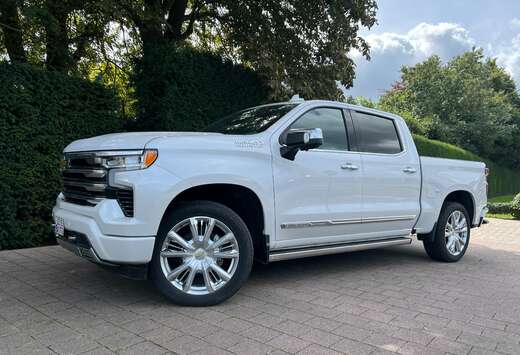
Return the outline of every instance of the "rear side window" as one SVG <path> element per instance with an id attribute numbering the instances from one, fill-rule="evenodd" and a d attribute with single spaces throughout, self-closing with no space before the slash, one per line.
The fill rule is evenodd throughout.
<path id="1" fill-rule="evenodd" d="M 358 134 L 359 140 L 358 144 L 360 152 L 364 152 L 386 154 L 395 154 L 401 152 L 402 148 L 394 121 L 390 119 L 367 114 L 353 111 L 352 116 L 356 130 Z"/>
<path id="2" fill-rule="evenodd" d="M 304 114 L 291 125 L 290 129 L 306 129 L 321 128 L 323 135 L 323 145 L 318 148 L 320 149 L 335 150 L 348 150 L 348 144 L 345 124 L 342 112 L 340 109 L 330 108 L 316 108 Z"/>

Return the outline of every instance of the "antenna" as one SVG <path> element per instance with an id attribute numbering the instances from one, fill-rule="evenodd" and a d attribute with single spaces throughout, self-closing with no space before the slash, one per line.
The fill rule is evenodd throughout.
<path id="1" fill-rule="evenodd" d="M 302 98 L 297 94 L 296 94 L 292 96 L 290 100 L 291 103 L 300 103 L 306 101 Z"/>

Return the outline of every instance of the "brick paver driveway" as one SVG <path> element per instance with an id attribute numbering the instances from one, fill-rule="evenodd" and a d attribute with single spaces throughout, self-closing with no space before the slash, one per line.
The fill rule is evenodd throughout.
<path id="1" fill-rule="evenodd" d="M 149 283 L 125 280 L 76 257 L 59 247 L 49 247 L 0 252 L 0 353 L 89 353 L 158 354 L 167 352 L 219 354 L 234 353 L 273 353 L 332 354 L 339 353 L 368 354 L 396 352 L 403 354 L 453 354 L 520 353 L 520 222 L 492 220 L 490 224 L 474 231 L 470 248 L 462 261 L 456 264 L 446 264 L 429 261 L 418 242 L 411 246 L 300 260 L 255 267 L 248 284 L 233 298 L 224 304 L 209 308 L 185 308 L 171 305 L 155 291 Z"/>

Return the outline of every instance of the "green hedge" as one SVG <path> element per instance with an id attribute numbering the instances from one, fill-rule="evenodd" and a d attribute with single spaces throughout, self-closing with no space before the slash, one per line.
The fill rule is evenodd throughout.
<path id="1" fill-rule="evenodd" d="M 115 94 L 101 86 L 93 83 L 54 72 L 39 70 L 26 65 L 14 65 L 0 62 L 0 164 L 2 171 L 0 178 L 0 249 L 35 246 L 52 242 L 51 223 L 51 210 L 60 187 L 59 166 L 63 148 L 73 140 L 120 130 L 122 123 L 117 111 L 119 106 Z"/>
<path id="2" fill-rule="evenodd" d="M 489 197 L 511 194 L 517 194 L 520 190 L 520 172 L 496 165 L 496 164 L 485 159 L 483 159 L 472 153 L 456 146 L 447 143 L 429 139 L 418 135 L 414 135 L 414 140 L 420 155 L 443 158 L 456 159 L 475 161 L 484 161 L 490 170 L 490 176 L 488 176 L 489 192 Z"/>
<path id="3" fill-rule="evenodd" d="M 137 103 L 137 119 L 129 129 L 134 130 L 175 130 L 180 131 L 199 130 L 215 120 L 238 110 L 267 102 L 270 94 L 267 86 L 261 78 L 252 70 L 240 65 L 236 65 L 229 61 L 210 53 L 196 50 L 189 47 L 169 45 L 151 50 L 146 56 L 135 63 L 133 81 Z"/>
<path id="4" fill-rule="evenodd" d="M 489 213 L 496 214 L 510 214 L 512 211 L 512 202 L 501 202 L 499 203 L 488 203 Z"/>

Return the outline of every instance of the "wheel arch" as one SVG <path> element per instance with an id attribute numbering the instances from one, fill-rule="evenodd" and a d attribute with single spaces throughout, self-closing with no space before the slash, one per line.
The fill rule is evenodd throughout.
<path id="1" fill-rule="evenodd" d="M 475 200 L 473 195 L 470 191 L 463 189 L 456 189 L 446 194 L 435 214 L 435 221 L 432 228 L 429 232 L 425 233 L 418 233 L 418 239 L 425 241 L 432 241 L 435 235 L 439 218 L 443 210 L 448 202 L 456 202 L 462 204 L 466 209 L 470 217 L 470 225 L 473 226 L 474 222 L 475 212 Z"/>
<path id="2" fill-rule="evenodd" d="M 166 208 L 161 219 L 160 226 L 168 214 L 181 202 L 204 200 L 220 203 L 228 207 L 240 216 L 247 226 L 253 239 L 254 255 L 256 259 L 262 262 L 267 262 L 268 258 L 269 242 L 269 236 L 264 235 L 265 225 L 266 220 L 264 207 L 260 198 L 251 188 L 242 185 L 229 183 L 208 183 L 189 187 L 176 195 L 170 202 Z"/>
<path id="3" fill-rule="evenodd" d="M 467 190 L 456 190 L 449 193 L 445 198 L 442 205 L 440 213 L 448 201 L 449 202 L 457 202 L 463 205 L 466 209 L 470 217 L 470 221 L 471 225 L 473 225 L 475 214 L 475 202 L 473 194 Z"/>

